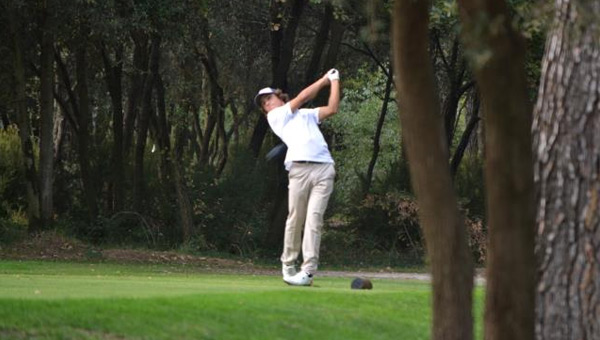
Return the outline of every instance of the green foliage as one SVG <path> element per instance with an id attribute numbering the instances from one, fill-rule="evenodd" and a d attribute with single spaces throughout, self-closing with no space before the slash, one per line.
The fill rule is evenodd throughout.
<path id="1" fill-rule="evenodd" d="M 467 152 L 462 160 L 455 178 L 455 186 L 459 200 L 459 204 L 465 211 L 467 216 L 470 216 L 476 218 L 482 218 L 485 214 L 485 194 L 483 172 L 483 160 L 478 156 Z"/>
<path id="2" fill-rule="evenodd" d="M 378 70 L 363 66 L 353 78 L 348 78 L 344 83 L 344 97 L 340 104 L 339 113 L 323 125 L 335 132 L 330 145 L 336 164 L 337 175 L 334 193 L 335 204 L 348 205 L 362 199 L 363 189 L 362 181 L 366 173 L 373 154 L 373 141 L 383 102 L 383 96 L 385 89 L 386 76 Z M 374 180 L 385 180 L 400 154 L 400 137 L 397 106 L 394 100 L 388 104 L 388 110 L 380 139 L 380 149 L 374 173 Z"/>
<path id="3" fill-rule="evenodd" d="M 21 144 L 17 129 L 13 124 L 4 130 L 0 130 L 0 219 L 8 218 L 14 213 L 26 209 L 25 180 L 23 166 L 23 156 L 21 150 Z"/>
<path id="4" fill-rule="evenodd" d="M 264 179 L 264 166 L 256 163 L 255 159 L 245 147 L 240 146 L 233 149 L 230 160 L 221 178 L 217 179 L 210 168 L 203 169 L 194 173 L 194 212 L 196 217 L 197 233 L 202 239 L 199 245 L 206 244 L 209 249 L 223 251 L 246 256 L 254 255 L 262 241 L 268 225 L 265 220 L 267 210 L 265 206 L 261 206 L 267 189 Z"/>
<path id="5" fill-rule="evenodd" d="M 393 192 L 389 192 L 381 195 L 368 195 L 365 199 L 360 207 L 355 221 L 360 238 L 362 241 L 372 245 L 372 248 L 379 249 L 406 251 L 418 253 L 422 251 L 422 237 L 419 228 L 417 212 L 417 206 L 413 198 L 409 196 L 404 196 Z"/>
<path id="6" fill-rule="evenodd" d="M 345 215 L 337 215 L 329 219 L 324 233 L 322 245 L 323 261 L 328 264 L 345 264 L 352 263 L 359 266 L 374 265 L 397 267 L 417 266 L 422 265 L 422 257 L 424 253 L 424 246 L 417 214 L 417 207 L 413 197 L 396 192 L 389 192 L 378 194 L 370 194 L 358 205 L 353 207 L 354 211 Z"/>

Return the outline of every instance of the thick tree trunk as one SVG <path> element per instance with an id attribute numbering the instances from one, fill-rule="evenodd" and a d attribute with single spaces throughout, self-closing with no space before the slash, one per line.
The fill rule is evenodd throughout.
<path id="1" fill-rule="evenodd" d="M 54 88 L 54 65 L 53 30 L 54 2 L 50 0 L 43 2 L 41 10 L 41 31 L 40 76 L 40 213 L 42 228 L 48 229 L 52 223 L 53 217 L 53 193 L 54 171 L 54 102 L 53 98 Z"/>
<path id="2" fill-rule="evenodd" d="M 12 43 L 13 51 L 13 64 L 14 80 L 16 121 L 19 129 L 19 134 L 21 142 L 21 150 L 23 155 L 26 183 L 27 202 L 28 232 L 36 232 L 40 230 L 39 188 L 35 165 L 35 158 L 33 148 L 31 129 L 31 122 L 29 118 L 26 101 L 26 84 L 23 52 L 22 43 L 20 22 L 18 20 L 19 16 L 15 13 L 9 13 L 9 25 L 13 40 Z"/>
<path id="3" fill-rule="evenodd" d="M 539 261 L 535 324 L 536 338 L 542 340 L 600 339 L 600 133 L 600 84 L 600 44 L 598 40 L 599 25 L 596 19 L 600 14 L 598 3 L 567 0 L 555 0 L 555 19 L 549 34 L 542 69 L 542 75 L 537 104 L 534 113 L 535 178 L 538 198 L 536 255 Z"/>
<path id="4" fill-rule="evenodd" d="M 459 212 L 448 165 L 448 151 L 442 119 L 439 113 L 439 100 L 435 92 L 433 71 L 428 52 L 428 43 L 429 1 L 400 0 L 395 2 L 392 33 L 393 39 L 394 65 L 403 135 L 405 139 L 412 181 L 419 205 L 419 215 L 426 241 L 431 267 L 433 286 L 433 339 L 446 339 L 467 340 L 472 339 L 472 312 L 473 264 L 467 241 L 467 235 L 464 219 Z"/>
<path id="5" fill-rule="evenodd" d="M 506 2 L 496 0 L 459 0 L 465 45 L 475 57 L 473 61 L 474 72 L 482 98 L 486 138 L 485 147 L 486 151 L 485 164 L 486 205 L 489 234 L 485 320 L 485 337 L 489 340 L 503 339 L 518 340 L 532 339 L 534 335 L 533 329 L 535 276 L 534 245 L 534 207 L 531 138 L 531 108 L 527 95 L 524 41 L 514 29 Z"/>

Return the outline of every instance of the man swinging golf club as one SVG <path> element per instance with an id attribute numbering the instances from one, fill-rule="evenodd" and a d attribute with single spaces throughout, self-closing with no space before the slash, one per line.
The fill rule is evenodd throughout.
<path id="1" fill-rule="evenodd" d="M 339 72 L 335 69 L 331 69 L 321 78 L 301 91 L 298 96 L 290 100 L 281 90 L 267 87 L 260 90 L 255 97 L 255 102 L 265 114 L 272 130 L 286 145 L 288 149 L 284 162 L 285 167 L 288 172 L 289 186 L 288 214 L 285 227 L 283 252 L 281 256 L 283 280 L 289 285 L 307 286 L 312 285 L 314 275 L 318 266 L 320 245 L 324 214 L 333 188 L 335 174 L 334 163 L 326 142 L 318 126 L 322 121 L 337 113 L 340 97 Z M 327 106 L 309 109 L 301 109 L 302 105 L 315 98 L 321 89 L 330 86 L 330 92 Z M 295 263 L 300 253 L 302 249 L 303 261 L 298 272 Z M 302 229 L 305 233 L 302 239 Z"/>

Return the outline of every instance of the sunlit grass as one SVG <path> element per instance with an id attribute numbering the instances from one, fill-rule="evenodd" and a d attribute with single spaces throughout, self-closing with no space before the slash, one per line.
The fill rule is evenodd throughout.
<path id="1" fill-rule="evenodd" d="M 349 278 L 317 277 L 314 287 L 287 287 L 278 276 L 228 275 L 208 274 L 166 266 L 146 266 L 103 264 L 80 264 L 32 262 L 0 262 L 0 338 L 73 339 L 279 339 L 305 338 L 328 339 L 429 339 L 430 317 L 430 286 L 426 283 L 391 280 L 373 280 L 374 289 L 369 291 L 351 290 Z M 478 293 L 476 310 L 480 310 L 480 291 Z"/>

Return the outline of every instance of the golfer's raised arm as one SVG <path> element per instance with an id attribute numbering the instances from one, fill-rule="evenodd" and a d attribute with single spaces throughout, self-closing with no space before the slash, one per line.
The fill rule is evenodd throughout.
<path id="1" fill-rule="evenodd" d="M 340 93 L 339 74 L 337 70 L 333 69 L 326 74 L 330 82 L 330 92 L 328 101 L 328 105 L 323 107 L 319 107 L 319 121 L 322 121 L 333 115 L 337 113 L 338 108 L 340 99 Z"/>
<path id="2" fill-rule="evenodd" d="M 289 101 L 290 107 L 292 112 L 294 112 L 307 102 L 315 98 L 319 92 L 323 87 L 327 86 L 329 82 L 328 77 L 324 76 L 310 85 L 304 89 L 294 98 Z"/>

